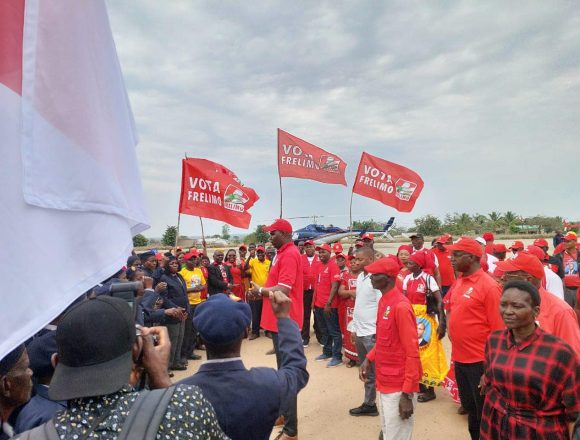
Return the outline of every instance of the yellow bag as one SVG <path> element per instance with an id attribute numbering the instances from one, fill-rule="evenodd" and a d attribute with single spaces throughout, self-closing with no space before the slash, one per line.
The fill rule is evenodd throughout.
<path id="1" fill-rule="evenodd" d="M 437 334 L 438 324 L 435 318 L 427 313 L 425 305 L 420 305 L 414 304 L 412 305 L 417 321 L 419 352 L 423 373 L 420 382 L 424 385 L 433 387 L 440 385 L 446 376 L 449 369 L 442 341 L 438 339 Z"/>

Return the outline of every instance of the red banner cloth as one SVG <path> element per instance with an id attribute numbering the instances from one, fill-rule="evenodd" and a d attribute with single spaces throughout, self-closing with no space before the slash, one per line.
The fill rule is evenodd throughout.
<path id="1" fill-rule="evenodd" d="M 309 179 L 324 183 L 346 185 L 345 171 L 347 165 L 341 158 L 282 130 L 278 128 L 278 167 L 280 177 L 291 177 Z"/>
<path id="2" fill-rule="evenodd" d="M 248 229 L 251 219 L 251 215 L 248 211 L 259 198 L 253 189 L 243 186 L 235 174 L 224 166 L 206 159 L 188 158 L 182 160 L 182 182 L 179 213 L 209 218 L 225 222 L 233 226 Z"/>
<path id="3" fill-rule="evenodd" d="M 411 212 L 423 188 L 424 182 L 418 174 L 411 170 L 405 167 L 383 159 L 378 158 L 363 151 L 361 158 L 353 188 L 353 192 L 363 196 L 377 200 L 402 212 Z"/>

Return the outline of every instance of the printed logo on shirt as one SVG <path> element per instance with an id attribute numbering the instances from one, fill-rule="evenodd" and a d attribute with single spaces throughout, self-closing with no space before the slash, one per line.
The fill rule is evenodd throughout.
<path id="1" fill-rule="evenodd" d="M 390 315 L 391 308 L 390 306 L 386 306 L 388 307 L 386 308 L 384 313 L 383 314 L 383 319 L 388 319 L 389 313 Z"/>
<path id="2" fill-rule="evenodd" d="M 470 296 L 474 289 L 471 287 L 462 295 L 467 298 L 471 298 L 471 296 Z"/>
<path id="3" fill-rule="evenodd" d="M 349 289 L 350 290 L 355 289 L 356 287 L 356 278 L 352 278 L 354 279 L 349 279 L 348 283 Z"/>
<path id="4" fill-rule="evenodd" d="M 425 291 L 425 285 L 423 284 L 419 284 L 417 287 L 417 292 L 422 293 L 426 292 Z"/>

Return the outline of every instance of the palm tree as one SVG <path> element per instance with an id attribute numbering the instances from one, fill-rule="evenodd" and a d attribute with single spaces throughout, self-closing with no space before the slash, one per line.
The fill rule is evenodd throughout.
<path id="1" fill-rule="evenodd" d="M 488 214 L 489 222 L 489 228 L 490 228 L 492 232 L 497 232 L 496 231 L 501 224 L 503 219 L 501 213 L 494 211 Z"/>
<path id="2" fill-rule="evenodd" d="M 515 226 L 518 222 L 518 217 L 515 213 L 511 211 L 508 211 L 504 214 L 503 219 L 510 233 L 511 232 L 512 232 Z"/>

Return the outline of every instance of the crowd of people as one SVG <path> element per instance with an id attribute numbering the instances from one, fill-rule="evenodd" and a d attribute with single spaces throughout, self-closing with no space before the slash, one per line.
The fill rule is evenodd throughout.
<path id="1" fill-rule="evenodd" d="M 315 245 L 312 240 L 293 243 L 291 223 L 281 218 L 268 227 L 270 243 L 241 245 L 238 249 L 212 251 L 176 248 L 167 253 L 151 251 L 130 255 L 124 268 L 73 303 L 47 327 L 0 360 L 0 438 L 101 439 L 133 438 L 268 439 L 275 425 L 281 426 L 277 440 L 292 440 L 298 437 L 297 393 L 309 382 L 304 351 L 314 338 L 322 348 L 315 361 L 324 362 L 327 368 L 357 367 L 362 384 L 362 405 L 349 410 L 350 417 L 380 417 L 382 439 L 411 439 L 417 405 L 437 399 L 436 389 L 449 377 L 455 377 L 461 405 L 458 411 L 467 415 L 467 431 L 472 439 L 570 439 L 580 412 L 580 387 L 577 378 L 580 367 L 579 245 L 573 231 L 555 237 L 552 256 L 547 240 L 538 239 L 528 246 L 517 240 L 508 247 L 495 241 L 492 232 L 475 238 L 441 235 L 426 246 L 423 234 L 416 233 L 391 256 L 376 251 L 373 233 L 365 233 L 346 252 L 340 243 Z M 241 353 L 242 341 L 270 337 L 278 369 L 261 368 L 245 369 Z M 188 369 L 189 361 L 201 361 L 200 351 L 207 355 L 196 373 L 175 384 L 171 380 L 174 371 Z M 452 357 L 448 361 L 442 341 L 449 337 Z"/>

